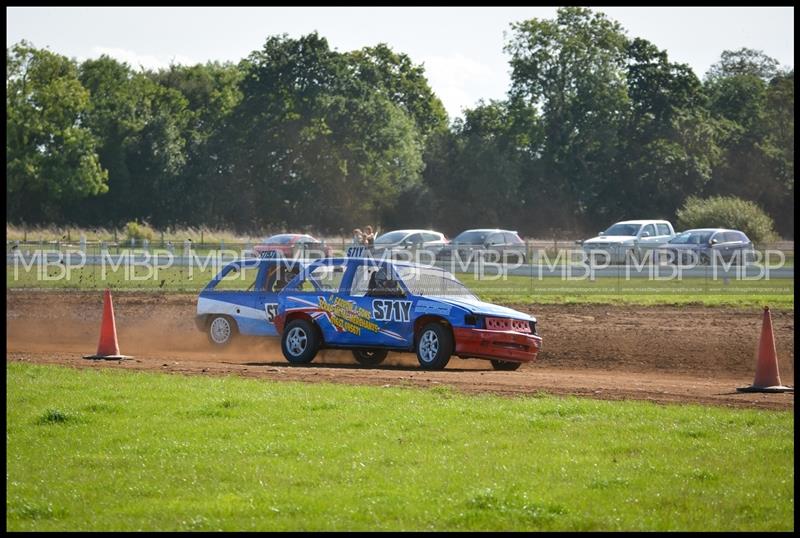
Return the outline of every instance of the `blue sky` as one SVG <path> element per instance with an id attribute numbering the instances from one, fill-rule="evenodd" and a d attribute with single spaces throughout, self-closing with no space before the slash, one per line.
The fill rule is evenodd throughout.
<path id="1" fill-rule="evenodd" d="M 317 30 L 336 50 L 347 51 L 384 42 L 397 51 L 407 53 L 415 63 L 424 63 L 431 85 L 453 118 L 465 107 L 473 107 L 479 99 L 502 99 L 509 86 L 508 57 L 503 51 L 511 22 L 533 18 L 554 18 L 556 7 L 469 8 L 465 7 L 421 8 L 317 7 L 287 8 L 7 8 L 7 46 L 25 39 L 36 45 L 81 60 L 105 53 L 134 65 L 155 68 L 174 63 L 196 63 L 211 60 L 238 61 L 262 46 L 267 36 L 285 33 L 295 37 Z M 673 61 L 688 63 L 700 78 L 724 50 L 745 47 L 759 49 L 778 60 L 782 66 L 794 66 L 794 8 L 702 8 L 680 7 L 613 8 L 593 7 L 621 23 L 630 37 L 644 37 L 667 51 Z"/>

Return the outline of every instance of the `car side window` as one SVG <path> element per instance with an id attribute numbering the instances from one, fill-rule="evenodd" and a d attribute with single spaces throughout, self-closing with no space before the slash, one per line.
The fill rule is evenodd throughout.
<path id="1" fill-rule="evenodd" d="M 505 243 L 511 245 L 516 245 L 523 244 L 523 242 L 517 235 L 517 234 L 509 232 L 504 233 L 505 239 Z"/>
<path id="2" fill-rule="evenodd" d="M 733 243 L 740 242 L 740 238 L 738 233 L 736 232 L 726 232 L 725 235 L 725 242 Z"/>
<path id="3" fill-rule="evenodd" d="M 423 242 L 422 234 L 418 233 L 416 233 L 407 237 L 405 241 L 411 244 L 418 244 Z"/>
<path id="4" fill-rule="evenodd" d="M 306 274 L 303 280 L 298 283 L 295 288 L 299 291 L 307 291 L 311 292 L 316 291 L 332 292 L 335 293 L 339 291 L 344 272 L 345 265 L 332 265 L 324 264 L 316 267 Z"/>
<path id="5" fill-rule="evenodd" d="M 424 242 L 437 241 L 443 240 L 442 239 L 439 235 L 432 233 L 424 233 L 422 234 Z"/>
<path id="6" fill-rule="evenodd" d="M 300 268 L 296 266 L 287 267 L 283 264 L 279 263 L 269 269 L 265 282 L 267 291 L 275 293 L 279 292 L 284 288 L 299 274 Z M 303 288 L 301 287 L 297 289 L 303 290 Z"/>
<path id="7" fill-rule="evenodd" d="M 357 266 L 353 278 L 350 293 L 351 296 L 362 297 L 366 295 L 368 288 L 371 276 L 378 268 L 374 266 L 370 266 L 362 264 Z"/>
<path id="8" fill-rule="evenodd" d="M 645 233 L 648 233 L 650 238 L 651 237 L 655 236 L 655 228 L 653 224 L 647 224 L 642 230 L 640 236 L 644 236 Z"/>
<path id="9" fill-rule="evenodd" d="M 231 267 L 212 289 L 215 291 L 248 291 L 254 288 L 259 271 L 259 266 L 250 266 L 244 267 L 236 265 Z"/>
<path id="10" fill-rule="evenodd" d="M 504 239 L 502 233 L 495 233 L 490 235 L 487 239 L 487 243 L 491 246 L 496 246 L 504 244 Z"/>
<path id="11" fill-rule="evenodd" d="M 657 223 L 658 235 L 662 236 L 665 235 L 670 235 L 670 233 L 669 226 L 665 223 Z"/>
<path id="12" fill-rule="evenodd" d="M 399 284 L 399 280 L 395 276 L 390 267 L 386 265 L 382 265 L 377 270 L 372 272 L 369 278 L 366 295 L 373 297 L 400 297 L 405 295 Z"/>

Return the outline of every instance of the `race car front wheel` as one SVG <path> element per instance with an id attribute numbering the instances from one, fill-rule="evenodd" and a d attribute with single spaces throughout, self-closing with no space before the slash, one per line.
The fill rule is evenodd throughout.
<path id="1" fill-rule="evenodd" d="M 429 323 L 422 328 L 417 335 L 416 340 L 416 350 L 419 363 L 423 369 L 444 369 L 450 359 L 453 349 L 453 339 L 449 330 L 440 323 Z"/>
<path id="2" fill-rule="evenodd" d="M 388 350 L 372 349 L 357 349 L 352 351 L 354 357 L 359 364 L 366 366 L 375 366 L 381 363 L 388 355 Z"/>
<path id="3" fill-rule="evenodd" d="M 218 315 L 211 318 L 208 325 L 207 335 L 210 343 L 217 347 L 223 348 L 230 344 L 237 332 L 237 326 L 235 321 L 230 317 L 222 315 Z"/>
<path id="4" fill-rule="evenodd" d="M 312 362 L 320 345 L 320 340 L 318 332 L 311 322 L 301 319 L 290 321 L 284 329 L 281 341 L 283 354 L 289 363 L 296 364 L 306 364 Z"/>
<path id="5" fill-rule="evenodd" d="M 491 363 L 494 369 L 500 371 L 512 371 L 517 370 L 521 366 L 520 362 L 509 361 L 497 360 L 492 359 Z"/>

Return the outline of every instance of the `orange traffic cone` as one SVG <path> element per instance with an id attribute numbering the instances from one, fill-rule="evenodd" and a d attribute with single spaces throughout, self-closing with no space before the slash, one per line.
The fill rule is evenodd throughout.
<path id="1" fill-rule="evenodd" d="M 778 364 L 770 312 L 769 307 L 765 306 L 764 309 L 762 328 L 759 345 L 755 379 L 752 386 L 736 388 L 740 392 L 793 392 L 794 388 L 781 385 L 778 368 Z"/>
<path id="2" fill-rule="evenodd" d="M 115 322 L 113 306 L 110 290 L 106 289 L 104 297 L 104 307 L 100 338 L 96 354 L 82 357 L 85 359 L 94 359 L 123 360 L 131 358 L 130 356 L 120 355 Z"/>

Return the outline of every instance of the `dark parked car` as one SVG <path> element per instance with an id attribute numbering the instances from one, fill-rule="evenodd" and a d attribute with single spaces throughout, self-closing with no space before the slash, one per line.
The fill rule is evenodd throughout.
<path id="1" fill-rule="evenodd" d="M 678 234 L 665 245 L 666 250 L 670 253 L 673 262 L 709 264 L 713 261 L 723 261 L 728 262 L 732 260 L 739 264 L 752 260 L 754 255 L 753 244 L 743 232 L 735 230 L 711 228 L 688 230 Z"/>
<path id="2" fill-rule="evenodd" d="M 527 256 L 527 249 L 526 245 L 515 231 L 496 229 L 473 229 L 464 231 L 453 239 L 450 244 L 442 248 L 437 255 L 437 260 L 448 260 L 457 259 L 464 263 L 476 261 L 475 254 L 482 255 L 485 260 L 495 262 L 525 263 Z"/>

